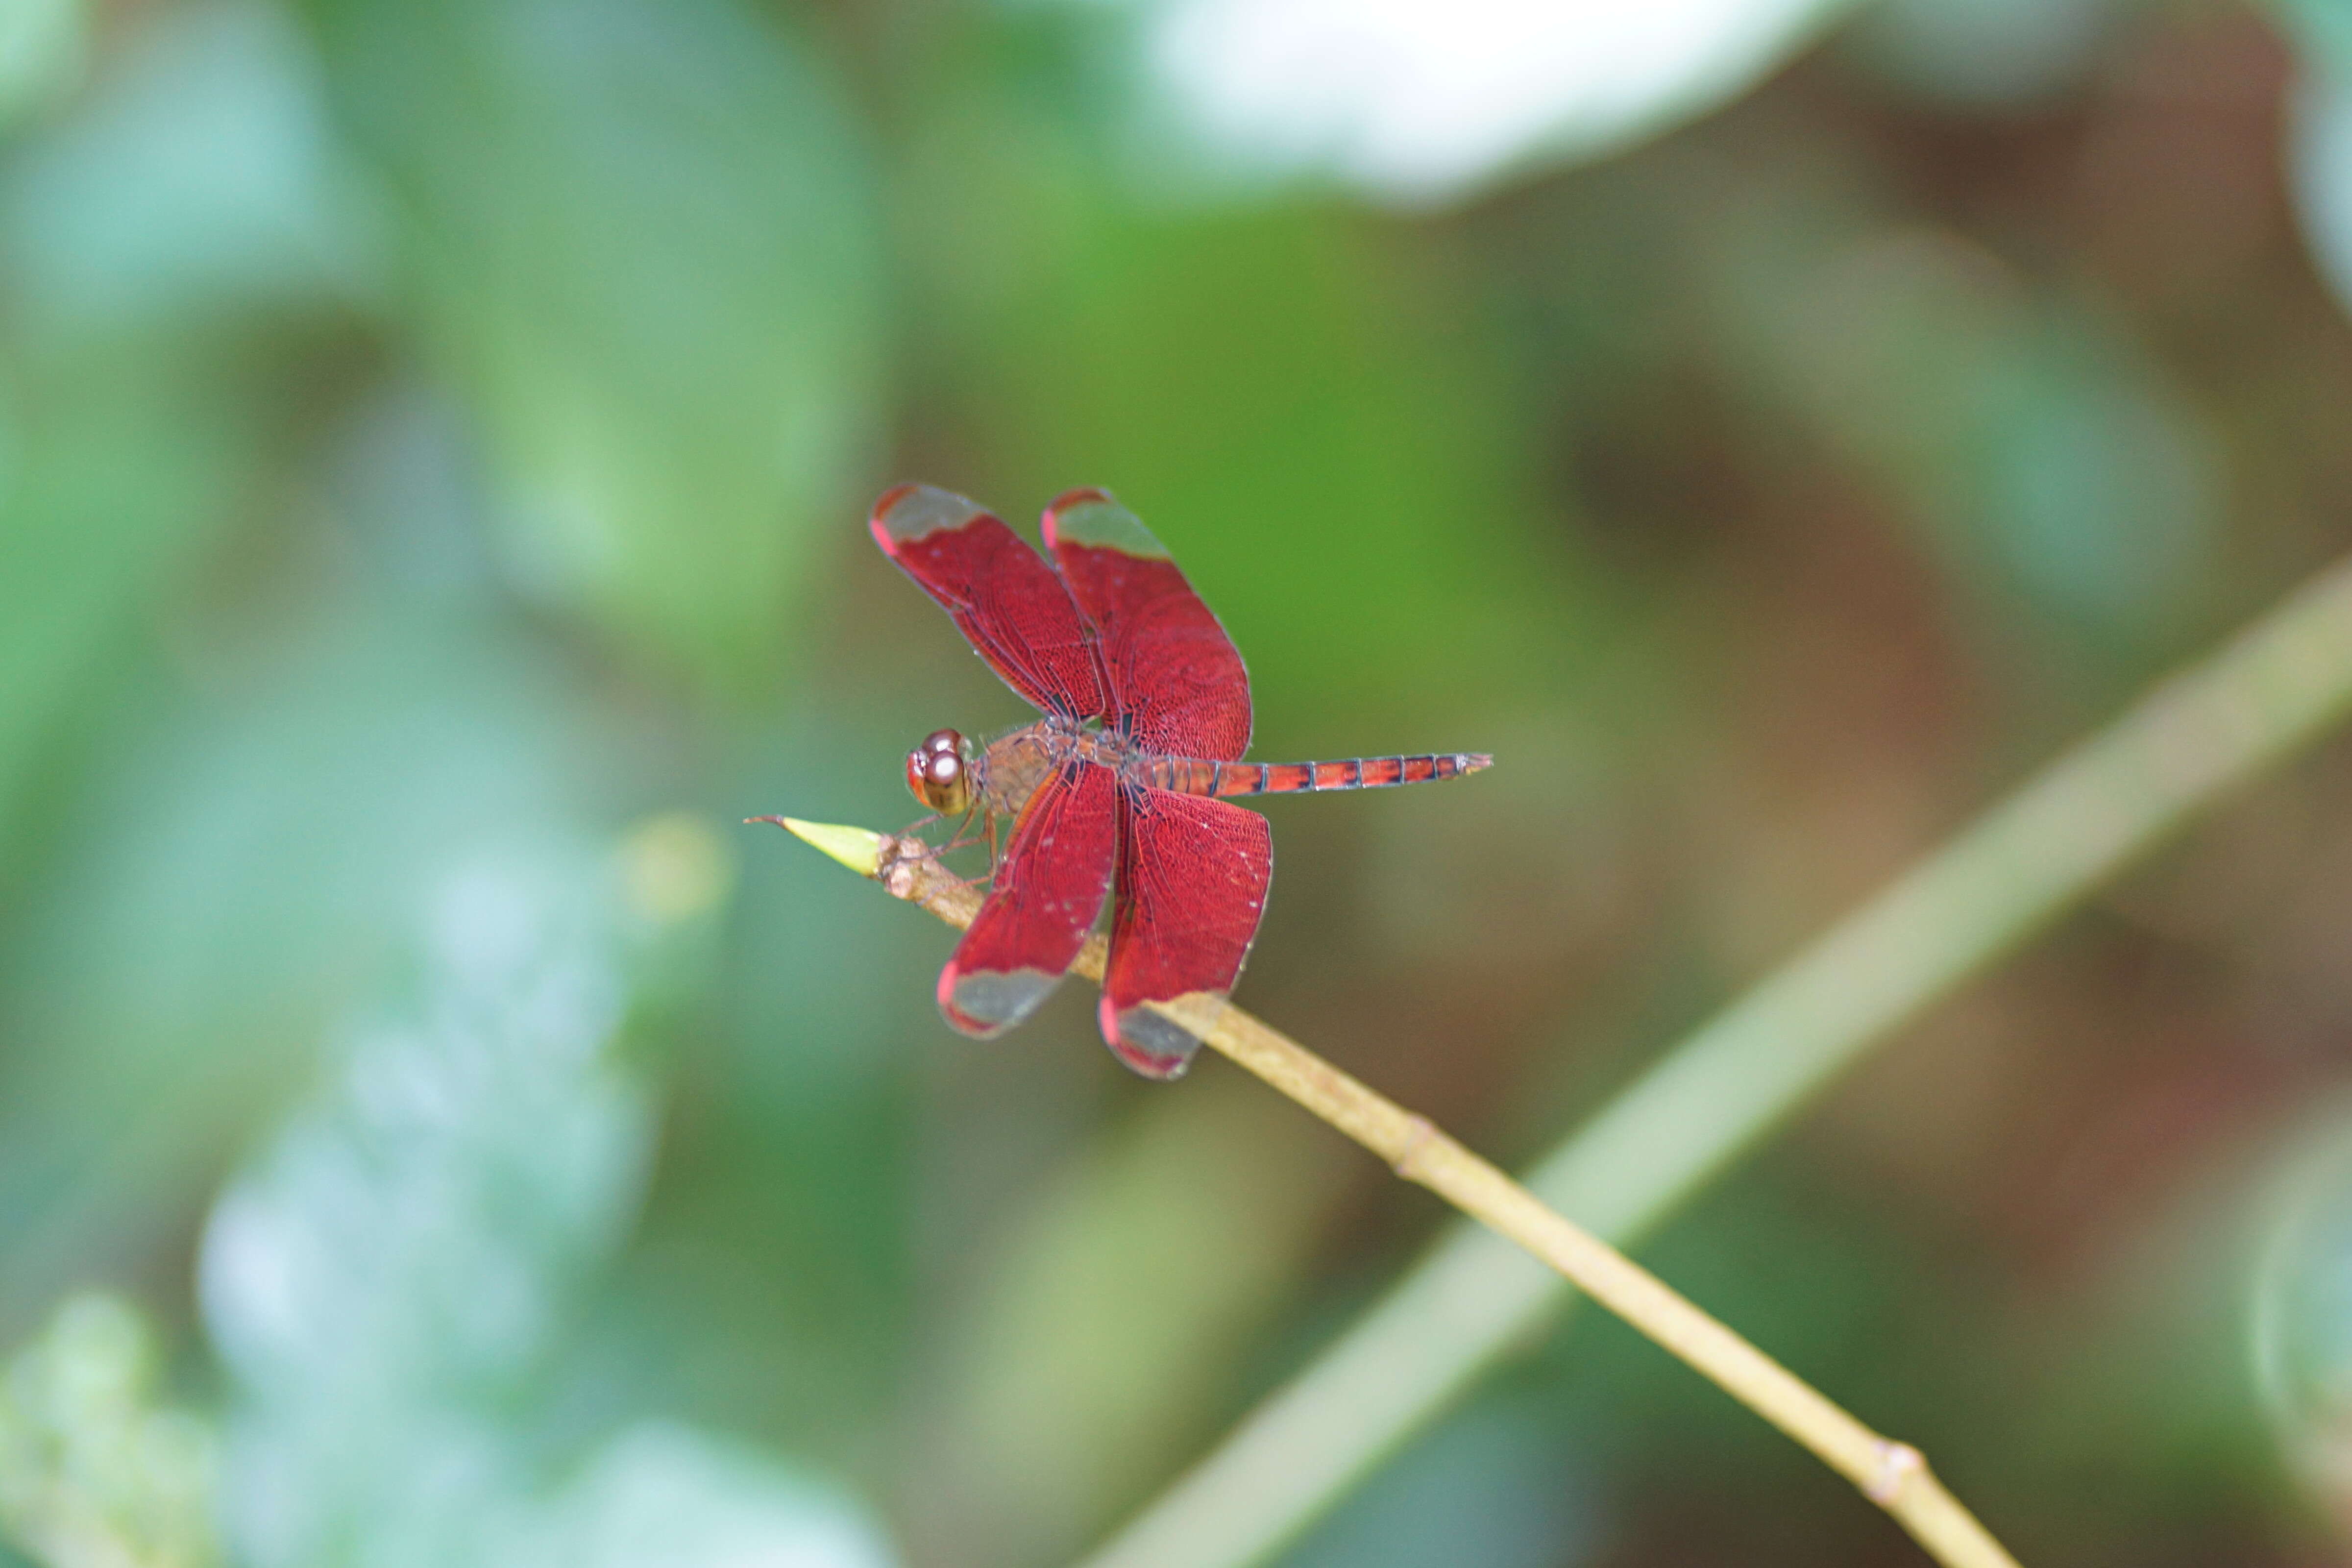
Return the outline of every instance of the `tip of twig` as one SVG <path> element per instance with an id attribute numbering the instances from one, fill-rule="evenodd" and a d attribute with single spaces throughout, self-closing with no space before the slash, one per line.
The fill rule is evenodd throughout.
<path id="1" fill-rule="evenodd" d="M 746 818 L 747 822 L 771 823 L 785 829 L 860 876 L 874 877 L 879 864 L 882 837 L 867 829 L 845 826 L 816 824 L 780 816 Z"/>

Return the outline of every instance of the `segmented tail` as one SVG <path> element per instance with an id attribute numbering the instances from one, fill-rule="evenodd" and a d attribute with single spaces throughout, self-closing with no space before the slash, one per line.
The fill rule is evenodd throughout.
<path id="1" fill-rule="evenodd" d="M 1485 753 L 1448 753 L 1288 763 L 1244 763 L 1179 758 L 1154 758 L 1146 769 L 1146 782 L 1157 787 L 1190 795 L 1222 797 L 1388 787 L 1456 777 L 1491 766 L 1492 756 Z"/>

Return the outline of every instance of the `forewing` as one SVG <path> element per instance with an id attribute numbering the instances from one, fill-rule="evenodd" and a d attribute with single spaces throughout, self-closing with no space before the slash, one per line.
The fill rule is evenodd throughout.
<path id="1" fill-rule="evenodd" d="M 1108 684 L 1108 712 L 1112 721 L 1152 750 L 1164 754 L 1235 761 L 1246 751 L 1252 724 L 1246 670 L 1229 637 L 1162 547 L 1135 516 L 1101 490 L 1082 489 L 1061 497 L 1045 512 L 1043 531 L 1048 548 L 1080 609 L 1098 628 Z"/>
<path id="2" fill-rule="evenodd" d="M 877 502 L 868 526 L 881 549 L 950 613 L 958 627 L 1006 683 L 1039 709 L 1079 720 L 1102 715 L 1108 709 L 1088 627 L 1060 575 L 1001 521 L 965 498 L 926 485 L 903 485 L 886 493 Z"/>
<path id="3" fill-rule="evenodd" d="M 1117 840 L 1116 810 L 1118 790 L 1114 773 L 1098 764 L 1072 761 L 1046 778 L 1023 808 L 1007 847 L 997 862 L 991 891 L 939 979 L 938 1001 L 949 1023 L 966 1034 L 985 1037 L 1000 1033 L 1028 1016 L 1061 979 L 1101 910 L 1111 876 Z"/>
<path id="4" fill-rule="evenodd" d="M 1099 1018 L 1107 1042 L 1126 1063 L 1146 1076 L 1166 1079 L 1182 1073 L 1239 976 L 1261 919 L 1271 878 L 1270 832 L 1264 816 L 1220 800 L 1139 787 L 1120 792 L 1118 891 Z M 1178 1019 L 1152 1010 L 1146 1003 L 1171 1003 Z"/>

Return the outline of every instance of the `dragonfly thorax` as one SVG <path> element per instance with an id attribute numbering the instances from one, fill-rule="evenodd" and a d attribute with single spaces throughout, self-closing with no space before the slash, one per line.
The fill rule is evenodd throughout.
<path id="1" fill-rule="evenodd" d="M 948 816 L 960 815 L 970 808 L 973 796 L 971 769 L 961 735 L 950 728 L 933 731 L 907 756 L 906 772 L 908 786 L 917 798 L 935 812 Z"/>

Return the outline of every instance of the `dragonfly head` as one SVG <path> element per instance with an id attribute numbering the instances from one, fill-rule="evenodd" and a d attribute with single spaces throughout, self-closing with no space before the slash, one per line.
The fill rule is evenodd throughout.
<path id="1" fill-rule="evenodd" d="M 945 816 L 958 815 L 969 810 L 972 798 L 971 770 L 961 734 L 950 728 L 933 731 L 907 756 L 907 784 L 917 798 L 932 810 Z"/>

